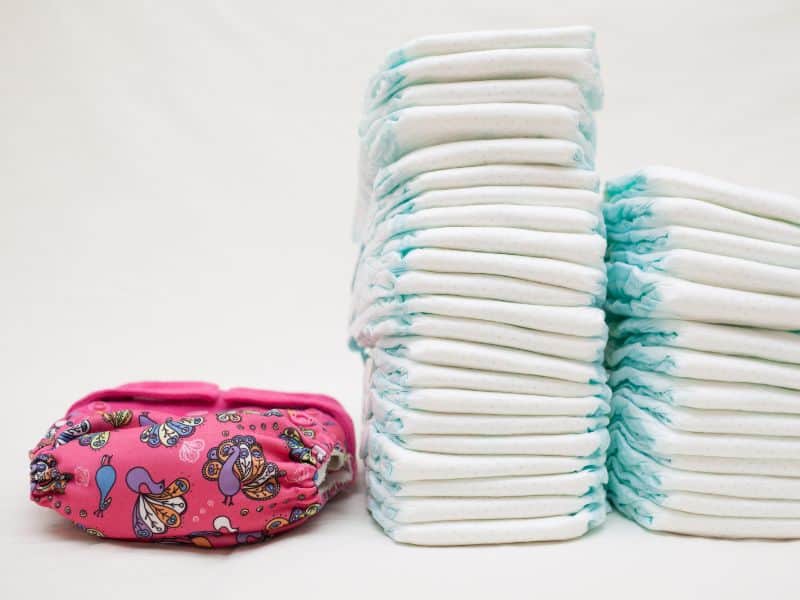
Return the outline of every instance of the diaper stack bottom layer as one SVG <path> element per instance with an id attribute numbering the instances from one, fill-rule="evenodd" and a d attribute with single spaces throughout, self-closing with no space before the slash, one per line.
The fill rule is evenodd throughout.
<path id="1" fill-rule="evenodd" d="M 392 53 L 369 84 L 361 130 L 360 185 L 354 232 L 360 250 L 353 279 L 349 332 L 352 346 L 364 358 L 364 454 L 369 510 L 379 526 L 396 542 L 425 545 L 460 545 L 560 540 L 578 537 L 603 522 L 607 511 L 605 458 L 609 445 L 610 390 L 602 360 L 608 332 L 602 308 L 606 294 L 605 238 L 597 173 L 593 170 L 595 143 L 593 112 L 602 98 L 592 30 L 580 27 L 459 34 L 421 38 Z"/>
<path id="2" fill-rule="evenodd" d="M 607 493 L 618 511 L 649 529 L 709 537 L 800 539 L 800 208 L 800 201 L 787 196 L 743 187 L 675 169 L 655 167 L 607 183 L 604 210 L 608 232 L 608 308 L 610 324 L 606 358 L 612 397 Z"/>

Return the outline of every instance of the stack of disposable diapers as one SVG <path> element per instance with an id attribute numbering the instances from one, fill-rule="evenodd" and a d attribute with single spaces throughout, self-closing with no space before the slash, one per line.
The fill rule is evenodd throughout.
<path id="1" fill-rule="evenodd" d="M 595 140 L 592 110 L 599 107 L 601 91 L 591 29 L 579 28 L 493 32 L 428 37 L 410 43 L 394 53 L 370 83 L 361 134 L 360 199 L 354 232 L 361 249 L 354 277 L 350 334 L 367 361 L 364 384 L 368 507 L 376 521 L 396 541 L 426 545 L 477 544 L 577 538 L 603 521 L 606 510 L 604 491 L 610 393 L 601 361 L 607 333 L 602 307 L 605 295 L 604 236 L 597 176 L 593 169 Z"/>
<path id="2" fill-rule="evenodd" d="M 608 183 L 604 211 L 608 230 L 610 338 L 607 357 L 613 394 L 612 441 L 609 463 L 609 496 L 620 511 L 649 529 L 717 537 L 800 538 L 800 200 L 787 196 L 746 188 L 663 167 L 649 169 Z"/>

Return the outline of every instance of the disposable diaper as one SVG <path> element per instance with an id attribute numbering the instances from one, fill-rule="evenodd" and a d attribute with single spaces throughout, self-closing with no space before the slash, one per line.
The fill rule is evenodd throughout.
<path id="1" fill-rule="evenodd" d="M 419 84 L 508 79 L 527 79 L 539 77 L 561 78 L 573 80 L 579 84 L 591 109 L 598 109 L 602 102 L 602 92 L 596 54 L 590 49 L 556 48 L 535 48 L 531 49 L 497 49 L 458 53 L 420 58 L 380 72 L 373 77 L 367 88 L 366 109 L 370 110 L 388 100 L 396 93 L 410 86 Z"/>
<path id="2" fill-rule="evenodd" d="M 668 319 L 627 318 L 616 322 L 611 321 L 609 334 L 618 344 L 637 343 L 647 346 L 670 346 L 729 355 L 747 356 L 778 362 L 800 364 L 800 335 L 794 333 Z"/>
<path id="3" fill-rule="evenodd" d="M 524 48 L 594 48 L 595 34 L 591 27 L 583 26 L 568 26 L 566 27 L 467 32 L 424 36 L 410 41 L 389 54 L 384 67 L 391 68 L 403 63 L 425 57 L 486 50 Z"/>
<path id="4" fill-rule="evenodd" d="M 610 312 L 627 316 L 662 318 L 673 318 L 784 330 L 800 330 L 800 299 L 791 297 L 729 289 L 701 284 L 667 276 L 647 272 L 623 263 L 611 263 L 608 267 L 608 298 L 606 306 Z"/>
<path id="5" fill-rule="evenodd" d="M 613 251 L 626 251 L 642 253 L 659 252 L 680 249 L 691 250 L 755 261 L 765 264 L 800 269 L 800 246 L 767 241 L 745 236 L 725 233 L 692 227 L 671 225 L 649 229 L 637 229 L 612 231 L 608 231 L 609 249 Z"/>
<path id="6" fill-rule="evenodd" d="M 643 169 L 639 172 L 609 181 L 606 186 L 606 196 L 610 201 L 637 196 L 664 196 L 693 198 L 709 202 L 738 211 L 791 223 L 800 224 L 800 203 L 798 199 L 785 194 L 764 191 L 722 181 L 708 176 L 663 166 L 656 166 Z"/>

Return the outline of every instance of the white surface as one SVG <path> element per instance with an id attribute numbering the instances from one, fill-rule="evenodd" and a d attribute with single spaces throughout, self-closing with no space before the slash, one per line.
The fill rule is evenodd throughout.
<path id="1" fill-rule="evenodd" d="M 614 515 L 604 528 L 577 542 L 494 548 L 423 549 L 392 544 L 367 517 L 362 493 L 332 504 L 317 520 L 274 544 L 218 553 L 92 541 L 27 500 L 27 449 L 71 401 L 96 388 L 144 378 L 206 379 L 222 384 L 329 392 L 358 414 L 361 365 L 344 345 L 349 283 L 354 255 L 349 228 L 356 194 L 357 126 L 366 80 L 390 48 L 421 34 L 474 29 L 587 23 L 597 27 L 607 106 L 598 116 L 600 173 L 609 177 L 649 163 L 668 163 L 736 181 L 797 194 L 795 150 L 800 146 L 799 8 L 794 0 L 737 2 L 529 2 L 455 3 L 449 0 L 409 2 L 19 2 L 0 0 L 0 270 L 2 274 L 0 362 L 4 389 L 3 467 L 0 471 L 1 581 L 5 592 L 27 597 L 86 598 L 280 596 L 313 592 L 347 597 L 454 594 L 478 597 L 495 594 L 627 597 L 795 597 L 798 544 L 716 541 L 650 534 Z"/>

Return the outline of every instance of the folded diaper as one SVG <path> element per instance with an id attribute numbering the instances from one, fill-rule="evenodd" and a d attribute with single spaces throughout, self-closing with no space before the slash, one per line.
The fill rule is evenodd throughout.
<path id="1" fill-rule="evenodd" d="M 623 387 L 629 388 L 638 394 L 647 396 L 671 405 L 699 409 L 773 413 L 800 414 L 800 405 L 796 391 L 770 386 L 750 384 L 717 382 L 708 380 L 692 379 L 673 377 L 653 372 L 641 371 L 627 366 L 609 370 L 609 385 L 618 390 Z"/>
<path id="2" fill-rule="evenodd" d="M 769 265 L 753 261 L 682 249 L 651 253 L 642 253 L 614 250 L 607 253 L 610 261 L 634 266 L 646 272 L 665 274 L 699 283 L 727 288 L 772 294 L 777 294 L 796 297 L 800 295 L 800 269 Z"/>
<path id="3" fill-rule="evenodd" d="M 800 202 L 789 195 L 765 191 L 730 183 L 699 174 L 668 167 L 655 166 L 609 181 L 606 186 L 606 196 L 610 202 L 636 196 L 643 197 L 662 196 L 693 198 L 709 202 L 738 211 L 791 223 L 800 224 Z"/>
<path id="4" fill-rule="evenodd" d="M 433 522 L 408 524 L 398 523 L 385 514 L 373 501 L 368 500 L 368 507 L 372 515 L 388 536 L 397 542 L 430 546 L 448 546 L 566 540 L 575 538 L 600 525 L 605 519 L 606 505 L 588 507 L 574 514 L 562 516 L 524 519 L 495 519 Z"/>
<path id="5" fill-rule="evenodd" d="M 613 231 L 608 232 L 610 250 L 642 253 L 659 252 L 680 249 L 684 249 L 749 260 L 770 265 L 800 269 L 800 246 L 767 241 L 750 237 L 684 226 L 672 225 L 648 229 L 636 229 Z"/>
<path id="6" fill-rule="evenodd" d="M 617 322 L 611 322 L 609 334 L 619 344 L 637 343 L 646 346 L 671 346 L 727 355 L 746 356 L 784 363 L 800 364 L 800 337 L 797 333 L 785 332 L 667 319 L 628 318 Z"/>
<path id="7" fill-rule="evenodd" d="M 451 497 L 466 498 L 505 498 L 547 495 L 552 496 L 582 496 L 593 495 L 602 491 L 607 479 L 607 472 L 605 468 L 587 468 L 576 472 L 551 475 L 528 475 L 416 480 L 394 481 L 383 477 L 372 468 L 373 459 L 368 456 L 367 482 L 371 489 L 380 488 L 383 495 L 398 498 L 447 498 Z M 464 456 L 450 455 L 454 459 L 464 459 Z M 502 457 L 497 459 L 503 461 L 507 458 L 514 459 L 514 457 Z"/>
<path id="8" fill-rule="evenodd" d="M 366 108 L 371 109 L 390 99 L 394 94 L 410 86 L 419 84 L 508 79 L 523 79 L 546 77 L 570 79 L 579 84 L 592 109 L 598 109 L 602 102 L 602 89 L 600 83 L 596 56 L 593 50 L 568 48 L 525 48 L 521 49 L 497 49 L 458 53 L 420 58 L 379 72 L 368 85 Z"/>
<path id="9" fill-rule="evenodd" d="M 752 358 L 742 357 L 664 346 L 646 346 L 639 343 L 628 343 L 621 346 L 611 345 L 607 352 L 607 364 L 612 368 L 628 366 L 641 371 L 656 371 L 679 377 L 743 383 L 753 383 L 800 390 L 800 365 L 795 365 Z"/>
<path id="10" fill-rule="evenodd" d="M 391 68 L 403 63 L 424 57 L 445 55 L 458 53 L 502 49 L 527 48 L 593 48 L 595 37 L 593 29 L 585 26 L 570 26 L 566 27 L 470 32 L 433 35 L 418 38 L 408 42 L 399 48 L 389 53 L 385 66 Z"/>
<path id="11" fill-rule="evenodd" d="M 355 342 L 362 347 L 371 347 L 381 345 L 381 340 L 392 337 L 405 336 L 423 336 L 489 344 L 592 363 L 602 360 L 605 344 L 605 337 L 582 337 L 545 332 L 474 319 L 463 319 L 421 314 L 416 314 L 411 316 L 386 319 L 364 328 Z"/>
<path id="12" fill-rule="evenodd" d="M 631 197 L 608 202 L 603 208 L 606 224 L 610 235 L 624 234 L 632 230 L 656 228 L 674 225 L 697 228 L 796 246 L 800 244 L 800 225 L 753 215 L 716 205 L 711 202 L 690 198 L 668 197 Z M 608 190 L 605 199 L 610 199 Z"/>
<path id="13" fill-rule="evenodd" d="M 800 537 L 800 519 L 792 518 L 752 518 L 713 516 L 687 512 L 666 508 L 642 497 L 611 474 L 609 478 L 608 494 L 611 501 L 618 510 L 642 526 L 649 529 L 692 535 L 721 538 L 746 538 L 791 539 Z"/>
<path id="14" fill-rule="evenodd" d="M 327 501 L 352 482 L 355 472 L 355 445 L 352 422 L 337 401 L 324 396 L 270 392 L 246 389 L 220 390 L 214 385 L 199 383 L 139 383 L 97 392 L 73 404 L 30 453 L 30 497 L 37 503 L 54 509 L 90 535 L 130 540 L 190 544 L 209 548 L 261 541 L 293 528 L 318 513 Z"/>
<path id="15" fill-rule="evenodd" d="M 606 306 L 610 312 L 627 316 L 662 318 L 676 318 L 726 324 L 751 326 L 782 330 L 800 330 L 800 299 L 791 297 L 729 289 L 691 282 L 676 278 L 647 272 L 623 263 L 610 263 L 608 267 L 608 298 Z"/>

